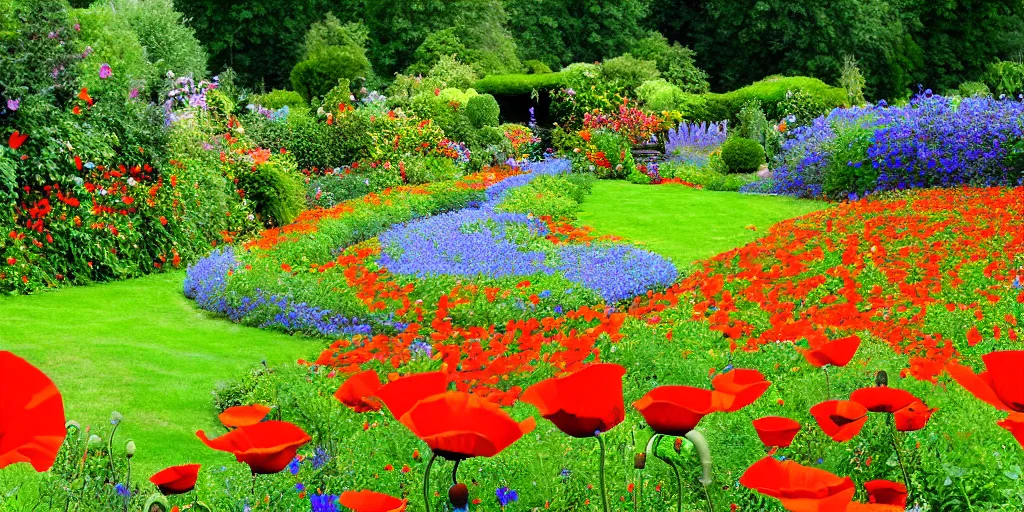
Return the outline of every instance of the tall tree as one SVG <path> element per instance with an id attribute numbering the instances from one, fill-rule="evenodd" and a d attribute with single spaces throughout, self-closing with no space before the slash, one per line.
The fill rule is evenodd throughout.
<path id="1" fill-rule="evenodd" d="M 300 58 L 303 50 L 302 40 L 312 22 L 324 18 L 325 13 L 333 11 L 343 22 L 352 21 L 363 11 L 364 0 L 235 0 L 231 2 L 216 0 L 174 0 L 175 7 L 183 13 L 210 56 L 210 71 L 216 73 L 229 66 L 238 73 L 241 83 L 251 87 L 264 85 L 268 88 L 285 86 L 288 82 L 290 70 Z"/>
<path id="2" fill-rule="evenodd" d="M 517 37 L 521 57 L 525 59 L 538 59 L 551 66 L 560 66 L 575 62 L 593 62 L 620 55 L 630 49 L 635 41 L 648 35 L 642 24 L 650 8 L 651 0 L 545 0 L 525 1 L 507 0 L 504 5 L 510 16 L 510 28 Z"/>
<path id="3" fill-rule="evenodd" d="M 662 4 L 654 14 L 667 14 L 664 20 L 651 19 L 653 25 L 667 35 L 693 47 L 697 54 L 697 64 L 708 71 L 714 88 L 721 90 L 739 87 L 773 74 L 797 74 L 813 76 L 834 83 L 838 80 L 844 55 L 856 56 L 868 81 L 868 93 L 875 96 L 901 96 L 914 81 L 914 73 L 920 66 L 920 50 L 909 37 L 899 12 L 886 0 L 833 0 L 825 3 L 815 0 L 709 0 L 700 2 L 688 1 L 677 2 L 678 8 L 674 15 Z"/>

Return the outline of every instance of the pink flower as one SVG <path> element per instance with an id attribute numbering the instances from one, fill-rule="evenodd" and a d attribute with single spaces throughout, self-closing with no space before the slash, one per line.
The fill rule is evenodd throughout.
<path id="1" fill-rule="evenodd" d="M 139 90 L 138 88 L 134 88 L 130 91 L 129 98 L 132 99 L 136 99 L 139 95 Z"/>
<path id="2" fill-rule="evenodd" d="M 99 76 L 101 79 L 105 79 L 109 78 L 112 74 L 112 70 L 108 63 L 101 63 L 99 71 Z"/>

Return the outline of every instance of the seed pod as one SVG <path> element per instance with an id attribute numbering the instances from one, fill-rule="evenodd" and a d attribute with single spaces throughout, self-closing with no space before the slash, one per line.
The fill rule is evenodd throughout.
<path id="1" fill-rule="evenodd" d="M 875 382 L 877 386 L 888 386 L 888 377 L 886 372 L 883 370 L 877 372 Z"/>
<path id="2" fill-rule="evenodd" d="M 125 453 L 126 457 L 130 459 L 134 456 L 136 449 L 136 445 L 133 440 L 128 440 L 125 445 Z"/>
<path id="3" fill-rule="evenodd" d="M 634 468 L 640 470 L 645 469 L 646 463 L 646 453 L 637 453 L 634 458 Z"/>
<path id="4" fill-rule="evenodd" d="M 463 483 L 458 483 L 451 487 L 448 492 L 449 500 L 456 509 L 464 508 L 468 505 L 469 497 L 469 491 L 467 485 Z"/>

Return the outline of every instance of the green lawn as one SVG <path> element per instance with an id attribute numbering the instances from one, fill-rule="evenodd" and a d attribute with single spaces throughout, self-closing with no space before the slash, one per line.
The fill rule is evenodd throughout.
<path id="1" fill-rule="evenodd" d="M 748 195 L 731 192 L 717 192 L 696 190 L 680 185 L 636 185 L 623 181 L 598 181 L 582 206 L 579 216 L 579 223 L 593 227 L 596 233 L 617 235 L 670 258 L 682 269 L 694 261 L 707 258 L 743 245 L 763 236 L 772 224 L 827 207 L 827 203 L 783 197 Z M 747 228 L 752 225 L 756 227 L 756 232 Z"/>
<path id="2" fill-rule="evenodd" d="M 119 411 L 126 418 L 119 432 L 120 440 L 134 439 L 139 448 L 134 464 L 143 473 L 188 461 L 219 465 L 233 460 L 230 456 L 206 448 L 193 434 L 198 428 L 220 432 L 209 392 L 220 382 L 229 382 L 264 359 L 271 365 L 310 356 L 320 345 L 319 341 L 240 326 L 198 310 L 181 294 L 182 271 L 121 282 L 73 288 L 35 295 L 0 299 L 0 349 L 9 350 L 35 364 L 54 380 L 64 395 L 67 417 L 86 425 L 106 426 L 111 411 Z M 733 193 L 697 191 L 679 185 L 645 186 L 599 180 L 584 204 L 579 220 L 599 232 L 618 235 L 671 258 L 680 266 L 740 246 L 763 234 L 770 224 L 825 207 L 824 203 L 773 197 L 750 196 Z M 759 229 L 755 232 L 745 228 L 751 223 Z"/>
<path id="3" fill-rule="evenodd" d="M 79 421 L 83 425 L 105 425 L 112 411 L 119 411 L 125 419 L 117 434 L 122 443 L 132 437 L 139 447 L 133 462 L 143 475 L 168 465 L 192 462 L 221 465 L 234 457 L 208 449 L 193 434 L 198 428 L 221 432 L 211 400 L 211 391 L 218 382 L 229 382 L 265 359 L 270 364 L 292 361 L 314 353 L 320 342 L 237 325 L 198 310 L 182 293 L 183 271 L 120 282 L 73 288 L 35 295 L 0 299 L 0 349 L 9 350 L 40 368 L 54 380 L 63 395 L 67 418 Z"/>

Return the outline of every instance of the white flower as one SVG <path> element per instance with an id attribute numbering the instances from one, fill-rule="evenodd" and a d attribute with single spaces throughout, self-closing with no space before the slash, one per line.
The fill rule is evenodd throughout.
<path id="1" fill-rule="evenodd" d="M 137 181 L 132 177 L 129 177 L 127 181 L 127 183 L 128 185 L 133 187 L 137 185 Z"/>

